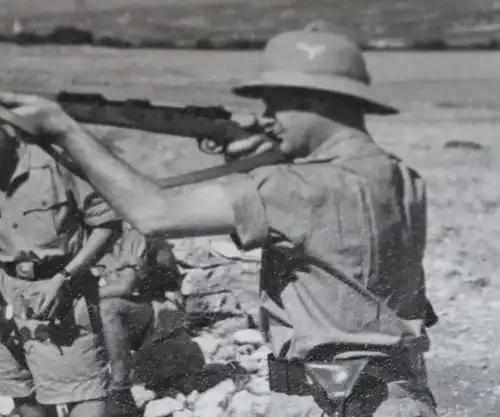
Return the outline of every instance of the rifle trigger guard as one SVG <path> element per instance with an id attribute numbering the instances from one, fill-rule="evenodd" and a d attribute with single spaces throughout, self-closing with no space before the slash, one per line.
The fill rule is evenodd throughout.
<path id="1" fill-rule="evenodd" d="M 226 149 L 227 146 L 225 145 L 220 144 L 210 139 L 206 138 L 196 138 L 198 144 L 198 148 L 203 152 L 207 154 L 214 155 L 219 155 L 225 153 Z"/>

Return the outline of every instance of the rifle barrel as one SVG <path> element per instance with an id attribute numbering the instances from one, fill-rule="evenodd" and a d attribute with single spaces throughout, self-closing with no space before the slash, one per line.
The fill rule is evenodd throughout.
<path id="1" fill-rule="evenodd" d="M 231 112 L 221 106 L 204 106 L 182 105 L 137 98 L 121 98 L 115 95 L 67 91 L 62 91 L 56 94 L 32 90 L 23 93 L 41 96 L 57 102 L 68 115 L 80 123 L 111 126 L 144 131 L 159 134 L 164 134 L 199 139 L 208 139 L 220 145 L 225 145 L 235 140 L 247 137 L 252 134 L 241 127 L 238 123 L 231 121 Z"/>

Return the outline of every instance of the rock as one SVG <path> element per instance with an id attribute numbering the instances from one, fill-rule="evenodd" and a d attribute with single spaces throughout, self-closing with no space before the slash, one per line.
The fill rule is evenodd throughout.
<path id="1" fill-rule="evenodd" d="M 198 295 L 224 289 L 222 278 L 221 274 L 214 274 L 214 268 L 207 269 L 197 268 L 198 269 L 193 269 L 188 272 L 182 282 L 181 287 L 181 291 L 182 295 L 187 296 Z"/>
<path id="2" fill-rule="evenodd" d="M 267 364 L 266 365 L 261 367 L 257 372 L 257 375 L 260 377 L 267 379 L 269 379 L 269 370 Z"/>
<path id="3" fill-rule="evenodd" d="M 167 397 L 161 399 L 152 401 L 147 404 L 144 413 L 144 417 L 166 417 L 173 413 L 173 412 L 182 410 L 185 408 L 185 404 L 179 400 Z"/>
<path id="4" fill-rule="evenodd" d="M 8 416 L 14 410 L 15 406 L 14 402 L 11 397 L 4 396 L 0 396 L 0 415 L 3 415 Z"/>
<path id="5" fill-rule="evenodd" d="M 236 344 L 235 349 L 237 352 L 239 357 L 248 357 L 252 355 L 254 353 L 255 349 L 254 345 L 246 344 L 242 345 L 237 345 Z"/>
<path id="6" fill-rule="evenodd" d="M 258 307 L 247 307 L 247 304 L 241 301 L 240 297 L 239 299 L 240 303 L 245 312 L 251 317 L 253 323 L 252 327 L 257 327 L 257 328 L 261 327 L 262 322 L 261 324 L 260 308 Z"/>
<path id="7" fill-rule="evenodd" d="M 220 347 L 217 351 L 213 359 L 213 361 L 218 362 L 223 362 L 221 363 L 232 361 L 236 359 L 237 355 L 237 353 L 233 345 L 226 345 L 228 344 L 220 346 Z"/>
<path id="8" fill-rule="evenodd" d="M 252 373 L 258 372 L 262 366 L 259 362 L 255 360 L 248 356 L 243 356 L 238 359 L 239 364 L 244 368 L 247 372 Z"/>
<path id="9" fill-rule="evenodd" d="M 289 417 L 286 415 L 281 413 L 273 414 L 265 414 L 269 400 L 269 396 L 255 396 L 246 391 L 240 391 L 232 399 L 224 417 L 262 417 L 265 415 L 269 417 L 276 416 Z"/>
<path id="10" fill-rule="evenodd" d="M 228 337 L 233 334 L 242 330 L 247 330 L 249 326 L 248 317 L 246 316 L 242 316 L 238 317 L 234 317 L 219 321 L 212 326 L 211 329 L 214 333 L 220 337 Z"/>
<path id="11" fill-rule="evenodd" d="M 221 344 L 221 340 L 210 334 L 204 334 L 193 339 L 200 347 L 203 353 L 206 362 L 210 362 L 213 357 Z"/>
<path id="12" fill-rule="evenodd" d="M 316 404 L 312 396 L 290 396 L 283 394 L 273 393 L 268 397 L 262 397 L 265 398 L 269 398 L 266 409 L 263 413 L 267 416 L 300 417 L 323 417 L 325 412 Z M 351 415 L 359 415 L 357 414 L 348 414 Z"/>
<path id="13" fill-rule="evenodd" d="M 198 412 L 204 410 L 212 409 L 215 407 L 220 407 L 221 409 L 225 409 L 231 397 L 235 393 L 236 388 L 232 380 L 225 380 L 214 387 L 206 391 L 199 396 L 195 403 L 195 411 Z"/>
<path id="14" fill-rule="evenodd" d="M 260 309 L 258 306 L 260 305 L 259 286 L 260 277 L 259 268 L 259 264 L 255 268 L 252 264 L 240 263 L 233 266 L 229 272 L 229 281 L 228 286 L 237 299 L 243 311 L 247 314 L 252 317 L 253 323 L 259 323 L 260 317 Z M 254 267 L 249 270 L 248 266 Z"/>
<path id="15" fill-rule="evenodd" d="M 268 347 L 264 345 L 257 349 L 251 356 L 251 358 L 259 362 L 265 362 L 267 365 L 268 356 L 271 352 L 271 351 Z"/>
<path id="16" fill-rule="evenodd" d="M 257 395 L 269 395 L 270 391 L 269 382 L 267 378 L 257 377 L 259 378 L 252 378 L 246 386 L 245 389 L 252 394 Z"/>
<path id="17" fill-rule="evenodd" d="M 222 417 L 224 413 L 224 410 L 220 407 L 215 406 L 211 406 L 211 407 L 203 409 L 198 410 L 197 408 L 193 414 L 193 417 Z"/>
<path id="18" fill-rule="evenodd" d="M 243 251 L 238 248 L 232 240 L 212 239 L 210 241 L 210 248 L 213 254 L 220 256 L 226 259 L 231 259 L 237 261 L 251 262 L 256 263 L 260 262 L 262 254 L 262 249 L 258 248 L 250 251 Z"/>
<path id="19" fill-rule="evenodd" d="M 373 417 L 406 417 L 434 415 L 434 412 L 429 411 L 426 406 L 410 398 L 390 398 L 392 399 L 382 402 L 382 403 L 373 414 Z M 359 415 L 360 410 L 357 402 L 352 402 L 347 412 L 351 415 Z"/>
<path id="20" fill-rule="evenodd" d="M 189 410 L 185 409 L 183 410 L 175 411 L 172 415 L 172 417 L 194 417 L 194 414 Z"/>
<path id="21" fill-rule="evenodd" d="M 175 399 L 178 401 L 183 403 L 184 405 L 185 406 L 187 402 L 187 398 L 184 394 L 179 392 L 178 394 L 177 392 Z"/>
<path id="22" fill-rule="evenodd" d="M 148 390 L 143 386 L 141 385 L 134 385 L 131 390 L 132 395 L 138 407 L 141 408 L 147 403 L 153 400 L 157 397 L 157 395 L 154 391 Z"/>
<path id="23" fill-rule="evenodd" d="M 260 331 L 253 329 L 245 329 L 236 332 L 231 338 L 234 343 L 240 345 L 249 345 L 260 346 L 264 344 L 264 340 L 262 335 Z"/>
<path id="24" fill-rule="evenodd" d="M 188 396 L 187 399 L 188 406 L 194 405 L 194 404 L 197 400 L 199 398 L 200 394 L 197 390 L 193 390 Z"/>
<path id="25" fill-rule="evenodd" d="M 224 314 L 226 315 L 243 314 L 243 311 L 236 297 L 225 290 L 212 293 L 214 292 L 202 295 L 190 295 L 186 300 L 185 308 L 188 313 L 197 313 L 204 312 Z"/>
<path id="26" fill-rule="evenodd" d="M 233 312 L 238 312 L 242 309 L 241 308 L 237 299 L 233 294 L 229 293 L 223 293 L 222 296 L 219 301 L 218 310 L 222 311 Z"/>

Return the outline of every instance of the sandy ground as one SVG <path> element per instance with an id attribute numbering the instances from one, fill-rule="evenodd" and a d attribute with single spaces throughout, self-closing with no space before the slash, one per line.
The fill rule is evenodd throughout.
<path id="1" fill-rule="evenodd" d="M 500 113 L 500 55 L 483 53 L 445 54 L 386 53 L 368 55 L 368 62 L 378 90 L 405 110 L 401 116 L 369 119 L 369 126 L 376 140 L 420 171 L 427 180 L 429 197 L 429 229 L 426 265 L 430 298 L 434 303 L 442 321 L 430 332 L 434 343 L 428 358 L 430 376 L 443 416 L 474 417 L 498 416 L 500 412 L 500 338 L 497 328 L 500 306 L 500 286 L 495 277 L 500 261 L 500 226 L 497 220 L 500 201 L 500 185 L 495 173 L 500 162 L 500 143 L 497 139 Z M 164 51 L 119 51 L 84 48 L 43 48 L 25 49 L 1 45 L 0 79 L 3 88 L 56 90 L 60 88 L 97 90 L 111 86 L 124 95 L 143 96 L 171 101 L 201 104 L 225 104 L 233 108 L 258 111 L 258 104 L 234 99 L 228 93 L 230 86 L 242 78 L 254 75 L 258 68 L 255 54 Z M 118 130 L 98 129 L 114 142 L 125 158 L 150 175 L 159 177 L 217 163 L 217 158 L 200 155 L 192 141 Z M 448 147 L 449 141 L 470 141 L 476 146 Z"/>

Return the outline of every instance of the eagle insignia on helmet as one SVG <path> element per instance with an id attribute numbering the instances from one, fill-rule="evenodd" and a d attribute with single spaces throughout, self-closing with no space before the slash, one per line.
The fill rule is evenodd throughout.
<path id="1" fill-rule="evenodd" d="M 298 42 L 296 45 L 298 49 L 307 53 L 310 60 L 314 60 L 317 56 L 321 55 L 325 51 L 326 47 L 325 45 L 312 45 L 302 42 Z"/>

